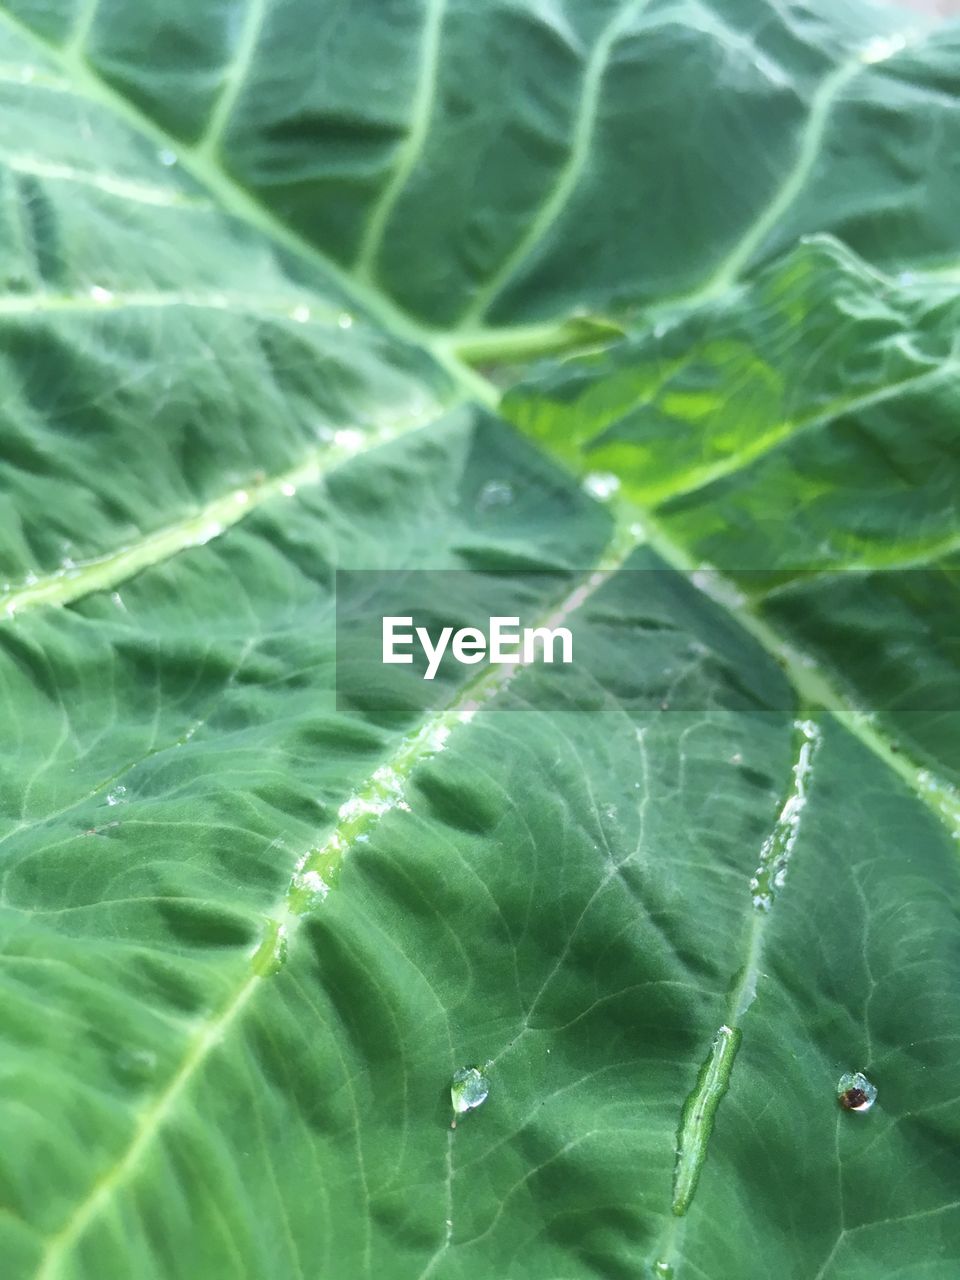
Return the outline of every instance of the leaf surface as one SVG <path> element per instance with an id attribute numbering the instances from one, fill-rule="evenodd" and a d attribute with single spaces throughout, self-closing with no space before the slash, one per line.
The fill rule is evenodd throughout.
<path id="1" fill-rule="evenodd" d="M 395 1280 L 668 1276 L 714 1280 L 952 1280 L 960 1242 L 956 1180 L 958 981 L 956 263 L 956 30 L 927 34 L 875 6 L 738 2 L 317 4 L 14 0 L 1 13 L 0 370 L 0 682 L 9 742 L 0 771 L 0 997 L 4 1008 L 0 1101 L 0 1255 L 12 1280 L 265 1280 L 380 1275 Z M 463 669 L 414 709 L 338 687 L 337 573 L 408 574 L 451 574 L 444 607 L 468 612 L 496 598 L 530 623 L 561 619 L 576 636 L 573 668 Z M 490 1096 L 451 1128 L 450 1083 L 468 1065 L 484 1069 Z M 865 1115 L 837 1106 L 838 1079 L 864 1070 L 879 1094 Z"/>

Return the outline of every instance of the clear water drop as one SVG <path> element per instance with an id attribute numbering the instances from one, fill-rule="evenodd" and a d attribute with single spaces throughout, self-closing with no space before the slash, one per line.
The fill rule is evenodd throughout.
<path id="1" fill-rule="evenodd" d="M 291 310 L 291 318 L 298 323 L 304 324 L 310 321 L 311 316 L 311 312 L 309 307 L 305 305 L 299 305 Z"/>
<path id="2" fill-rule="evenodd" d="M 114 1064 L 119 1074 L 126 1079 L 135 1082 L 141 1082 L 149 1080 L 154 1074 L 157 1062 L 157 1055 L 153 1051 L 143 1048 L 123 1048 L 114 1055 Z"/>
<path id="3" fill-rule="evenodd" d="M 887 36 L 876 36 L 870 39 L 861 51 L 861 59 L 866 64 L 873 64 L 887 60 L 907 47 L 908 39 L 906 33 L 895 33 Z"/>
<path id="4" fill-rule="evenodd" d="M 605 472 L 593 472 L 586 475 L 583 480 L 582 486 L 585 491 L 597 500 L 604 502 L 608 501 L 616 494 L 620 487 L 620 482 L 618 477 L 611 473 Z"/>
<path id="5" fill-rule="evenodd" d="M 454 1073 L 451 1085 L 451 1099 L 454 1115 L 451 1125 L 455 1129 L 457 1116 L 476 1109 L 484 1103 L 488 1096 L 490 1084 L 488 1078 L 482 1069 L 475 1066 L 462 1068 Z"/>
<path id="6" fill-rule="evenodd" d="M 335 431 L 333 435 L 333 443 L 338 448 L 353 453 L 357 452 L 363 445 L 365 438 L 363 432 L 352 428 L 342 428 Z"/>
<path id="7" fill-rule="evenodd" d="M 654 1269 L 657 1276 L 671 1277 L 673 1274 L 673 1270 L 669 1262 L 662 1260 L 655 1262 Z"/>
<path id="8" fill-rule="evenodd" d="M 299 914 L 313 909 L 322 904 L 330 893 L 331 887 L 316 870 L 306 869 L 296 871 L 292 881 L 291 908 Z"/>
<path id="9" fill-rule="evenodd" d="M 483 485 L 478 497 L 477 503 L 478 509 L 485 510 L 510 505 L 514 500 L 514 488 L 509 482 L 502 480 L 492 480 Z"/>
<path id="10" fill-rule="evenodd" d="M 341 312 L 338 317 L 337 323 L 340 328 L 345 330 L 351 328 L 353 324 L 353 318 L 348 312 Z"/>
<path id="11" fill-rule="evenodd" d="M 177 164 L 177 157 L 176 153 L 168 149 L 160 149 L 157 154 L 157 158 L 160 164 L 166 167 L 171 167 Z"/>
<path id="12" fill-rule="evenodd" d="M 877 1096 L 877 1087 L 861 1072 L 844 1073 L 837 1084 L 837 1094 L 839 1103 L 845 1110 L 859 1112 L 869 1111 L 875 1103 Z"/>
<path id="13" fill-rule="evenodd" d="M 119 785 L 106 794 L 106 802 L 108 806 L 114 806 L 123 802 L 126 794 L 126 786 Z"/>
<path id="14" fill-rule="evenodd" d="M 92 285 L 89 290 L 89 296 L 93 301 L 103 305 L 111 303 L 114 299 L 114 295 L 112 291 L 104 287 L 97 285 Z"/>

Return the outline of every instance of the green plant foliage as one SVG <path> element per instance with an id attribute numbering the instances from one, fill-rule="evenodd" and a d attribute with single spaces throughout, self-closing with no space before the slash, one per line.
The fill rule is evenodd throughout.
<path id="1" fill-rule="evenodd" d="M 0 762 L 0 1269 L 4 1280 L 640 1280 L 955 1280 L 959 1255 L 960 559 L 957 321 L 960 317 L 960 29 L 849 0 L 172 0 L 7 0 L 0 12 L 0 674 L 7 747 Z M 575 631 L 578 660 L 569 670 L 470 668 L 417 706 L 336 696 L 338 570 L 457 570 L 465 615 L 505 570 L 524 621 L 561 620 Z"/>

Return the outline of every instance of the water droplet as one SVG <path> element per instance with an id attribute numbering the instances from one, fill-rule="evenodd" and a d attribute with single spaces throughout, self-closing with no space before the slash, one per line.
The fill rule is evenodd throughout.
<path id="1" fill-rule="evenodd" d="M 123 802 L 126 794 L 126 786 L 119 785 L 111 791 L 106 794 L 106 802 L 108 806 L 114 806 Z"/>
<path id="2" fill-rule="evenodd" d="M 351 428 L 337 429 L 333 434 L 333 441 L 336 447 L 352 453 L 360 449 L 364 441 L 364 435 L 361 431 Z"/>
<path id="3" fill-rule="evenodd" d="M 25 575 L 23 581 L 24 585 L 28 586 L 35 585 L 39 580 L 38 575 L 32 571 L 28 571 Z"/>
<path id="4" fill-rule="evenodd" d="M 299 871 L 294 875 L 292 883 L 294 909 L 299 913 L 313 909 L 324 901 L 328 895 L 331 887 L 315 869 Z"/>
<path id="5" fill-rule="evenodd" d="M 846 1110 L 858 1112 L 865 1112 L 871 1109 L 877 1097 L 877 1089 L 862 1072 L 846 1073 L 840 1078 L 837 1087 L 837 1094 L 840 1105 Z"/>
<path id="6" fill-rule="evenodd" d="M 305 305 L 299 305 L 291 311 L 291 318 L 295 321 L 302 324 L 309 322 L 311 315 L 310 308 Z"/>
<path id="7" fill-rule="evenodd" d="M 351 328 L 353 324 L 353 318 L 348 312 L 343 312 L 338 315 L 337 323 L 340 328 L 346 330 Z"/>
<path id="8" fill-rule="evenodd" d="M 213 522 L 203 527 L 197 536 L 197 545 L 201 546 L 216 538 L 223 533 L 223 526 L 218 522 Z"/>
<path id="9" fill-rule="evenodd" d="M 477 502 L 478 508 L 482 510 L 510 505 L 514 499 L 514 491 L 512 486 L 509 482 L 501 480 L 491 480 L 482 487 Z"/>
<path id="10" fill-rule="evenodd" d="M 119 609 L 126 612 L 126 607 L 119 592 L 113 592 L 110 597 L 113 604 Z"/>
<path id="11" fill-rule="evenodd" d="M 176 153 L 168 149 L 162 149 L 158 151 L 157 156 L 159 163 L 165 167 L 171 167 L 177 164 L 177 157 Z"/>
<path id="12" fill-rule="evenodd" d="M 656 1262 L 654 1268 L 655 1272 L 658 1276 L 671 1277 L 673 1274 L 673 1270 L 669 1262 L 662 1260 Z"/>
<path id="13" fill-rule="evenodd" d="M 582 486 L 585 491 L 597 500 L 604 502 L 608 501 L 616 494 L 620 487 L 620 479 L 612 473 L 602 472 L 593 472 L 586 475 L 583 480 Z"/>
<path id="14" fill-rule="evenodd" d="M 295 485 L 289 482 L 283 482 L 280 487 L 283 496 L 290 497 L 295 496 L 297 491 Z"/>
<path id="15" fill-rule="evenodd" d="M 888 59 L 905 48 L 907 44 L 907 36 L 901 32 L 887 36 L 876 36 L 869 40 L 861 52 L 861 59 L 864 63 L 871 64 L 880 62 Z"/>
<path id="16" fill-rule="evenodd" d="M 454 1073 L 451 1086 L 451 1099 L 454 1115 L 451 1127 L 456 1128 L 456 1117 L 477 1108 L 483 1104 L 489 1093 L 489 1079 L 480 1068 L 474 1066 L 460 1069 Z"/>
<path id="17" fill-rule="evenodd" d="M 153 1051 L 142 1048 L 123 1048 L 114 1055 L 114 1064 L 119 1074 L 128 1080 L 137 1082 L 149 1080 L 154 1073 L 157 1061 L 157 1056 Z"/>
<path id="18" fill-rule="evenodd" d="M 898 281 L 902 286 L 909 286 L 915 283 L 916 277 L 914 273 L 909 271 L 904 271 L 899 274 Z"/>
<path id="19" fill-rule="evenodd" d="M 89 295 L 92 300 L 100 304 L 108 304 L 113 301 L 114 295 L 112 291 L 96 284 L 89 288 Z"/>

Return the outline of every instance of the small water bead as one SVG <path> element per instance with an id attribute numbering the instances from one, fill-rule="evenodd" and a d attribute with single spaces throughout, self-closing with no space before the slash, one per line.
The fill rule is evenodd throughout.
<path id="1" fill-rule="evenodd" d="M 589 495 L 602 502 L 608 501 L 616 494 L 620 487 L 620 480 L 615 474 L 603 472 L 594 472 L 587 474 L 582 483 L 582 487 Z"/>
<path id="2" fill-rule="evenodd" d="M 165 167 L 171 167 L 177 165 L 177 157 L 176 153 L 168 149 L 162 149 L 158 151 L 157 156 L 159 163 Z"/>
<path id="3" fill-rule="evenodd" d="M 514 500 L 514 492 L 513 487 L 509 482 L 502 480 L 492 480 L 483 485 L 478 497 L 477 503 L 478 509 L 485 510 L 510 505 Z"/>
<path id="4" fill-rule="evenodd" d="M 350 453 L 355 453 L 361 449 L 365 441 L 365 437 L 362 431 L 352 428 L 341 428 L 333 432 L 333 442 L 336 447 Z"/>
<path id="5" fill-rule="evenodd" d="M 475 1066 L 463 1068 L 454 1073 L 451 1086 L 451 1100 L 454 1113 L 451 1127 L 456 1129 L 456 1116 L 473 1110 L 482 1105 L 488 1097 L 490 1082 L 483 1070 Z"/>
<path id="6" fill-rule="evenodd" d="M 846 1110 L 858 1112 L 865 1112 L 871 1109 L 877 1098 L 877 1088 L 862 1072 L 846 1073 L 840 1078 L 837 1087 L 837 1095 L 840 1106 Z"/>
<path id="7" fill-rule="evenodd" d="M 671 1277 L 673 1274 L 673 1270 L 669 1262 L 661 1260 L 655 1263 L 654 1268 L 655 1274 L 658 1276 Z"/>
<path id="8" fill-rule="evenodd" d="M 114 806 L 123 802 L 126 794 L 126 786 L 119 785 L 111 791 L 106 794 L 106 802 L 108 806 Z"/>
<path id="9" fill-rule="evenodd" d="M 330 893 L 331 887 L 315 869 L 297 870 L 293 878 L 291 909 L 298 914 L 311 910 L 322 904 Z"/>
<path id="10" fill-rule="evenodd" d="M 157 1055 L 153 1051 L 143 1048 L 123 1048 L 114 1055 L 114 1065 L 118 1074 L 123 1078 L 133 1083 L 139 1083 L 147 1081 L 153 1076 L 157 1063 Z"/>
<path id="11" fill-rule="evenodd" d="M 908 43 L 907 33 L 895 33 L 887 36 L 876 36 L 870 39 L 861 51 L 861 60 L 866 64 L 873 64 L 885 61 L 905 49 Z"/>
<path id="12" fill-rule="evenodd" d="M 348 312 L 343 312 L 338 315 L 337 323 L 339 328 L 346 330 L 351 328 L 353 324 L 353 318 Z"/>

